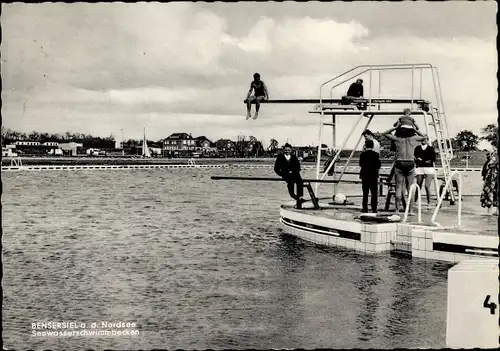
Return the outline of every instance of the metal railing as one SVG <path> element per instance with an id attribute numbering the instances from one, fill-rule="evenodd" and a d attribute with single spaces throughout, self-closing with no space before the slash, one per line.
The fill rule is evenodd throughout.
<path id="1" fill-rule="evenodd" d="M 441 157 L 441 162 L 446 182 L 451 170 L 448 158 L 443 161 L 443 157 L 448 157 L 447 154 L 450 149 L 448 137 L 447 124 L 445 120 L 444 105 L 441 91 L 441 87 L 437 68 L 428 63 L 417 63 L 415 64 L 388 64 L 366 65 L 359 65 L 328 80 L 320 85 L 320 93 L 319 104 L 320 112 L 316 169 L 316 178 L 320 179 L 321 166 L 322 144 L 321 140 L 324 114 L 323 103 L 323 91 L 326 85 L 340 79 L 341 81 L 334 84 L 330 89 L 330 99 L 332 99 L 333 89 L 347 82 L 368 72 L 369 74 L 369 82 L 368 106 L 371 107 L 372 95 L 372 72 L 377 70 L 379 78 L 378 80 L 379 86 L 378 94 L 380 99 L 381 81 L 381 71 L 404 70 L 411 70 L 411 110 L 413 110 L 414 100 L 415 70 L 419 70 L 420 74 L 420 100 L 422 96 L 422 74 L 424 69 L 431 71 L 435 97 L 437 105 L 436 116 L 439 120 L 441 131 L 441 136 L 435 125 L 434 129 Z M 344 148 L 359 122 L 359 119 L 342 145 L 342 146 L 328 166 L 321 180 L 326 176 Z M 427 135 L 429 135 L 429 127 L 428 115 L 423 111 L 425 122 Z M 369 114 L 370 107 L 369 109 L 360 111 L 361 117 L 365 114 Z M 318 193 L 319 183 L 316 186 L 316 193 Z M 347 162 L 349 162 L 354 152 L 352 152 Z M 436 121 L 431 111 L 431 114 L 434 123 Z M 355 149 L 357 148 L 361 139 L 357 143 Z M 438 188 L 437 178 L 435 184 Z M 336 144 L 332 147 L 336 150 Z M 442 145 L 443 141 L 447 145 Z M 369 125 L 371 119 L 365 128 Z"/>
<path id="2" fill-rule="evenodd" d="M 356 143 L 356 144 L 348 158 L 346 162 L 346 166 L 348 165 L 357 149 L 363 137 L 363 135 L 360 135 Z M 364 130 L 366 130 L 372 121 L 373 117 L 373 115 L 372 115 L 367 122 L 364 128 Z M 344 167 L 338 179 L 339 182 L 339 184 L 345 172 L 347 167 Z M 324 179 L 325 177 L 328 173 L 326 173 L 328 172 L 324 173 L 322 178 L 320 179 Z M 352 135 L 353 130 L 350 135 Z M 349 137 L 345 139 L 347 140 Z"/>
<path id="3" fill-rule="evenodd" d="M 19 157 L 15 158 L 10 160 L 10 166 L 13 167 L 21 167 L 23 166 L 22 161 L 23 160 Z"/>
<path id="4" fill-rule="evenodd" d="M 454 171 L 446 182 L 445 186 L 434 211 L 433 215 L 431 219 L 431 223 L 435 225 L 440 227 L 441 225 L 435 221 L 440 208 L 444 199 L 446 195 L 446 189 L 448 189 L 451 184 L 453 178 L 456 174 L 458 177 L 458 208 L 457 225 L 460 226 L 461 224 L 462 197 L 462 174 L 458 171 Z M 454 192 L 451 186 L 450 188 L 450 192 Z"/>
<path id="5" fill-rule="evenodd" d="M 334 157 L 326 169 L 322 177 L 320 179 L 319 176 L 319 169 L 320 161 L 321 157 L 320 148 L 318 149 L 317 166 L 317 171 L 316 178 L 319 179 L 323 180 L 326 176 L 337 160 L 340 156 L 340 154 L 345 147 L 350 137 L 354 132 L 354 131 L 363 117 L 363 114 L 360 114 L 359 118 L 355 124 L 353 126 L 350 131 L 348 135 L 345 139 L 342 146 L 336 153 Z M 318 194 L 318 190 L 320 183 L 316 183 L 315 190 L 317 196 Z M 320 144 L 321 146 L 321 141 Z"/>
<path id="6" fill-rule="evenodd" d="M 412 200 L 414 196 L 415 190 L 416 188 L 417 190 L 418 199 L 417 202 L 418 212 L 417 223 L 421 223 L 422 222 L 421 213 L 421 189 L 418 185 L 417 183 L 413 183 L 410 187 L 408 194 L 408 199 L 406 205 L 404 217 L 402 223 L 406 223 L 407 219 L 408 219 L 409 209 L 413 201 Z"/>

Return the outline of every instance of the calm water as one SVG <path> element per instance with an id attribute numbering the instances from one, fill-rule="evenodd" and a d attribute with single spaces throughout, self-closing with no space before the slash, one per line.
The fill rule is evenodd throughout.
<path id="1" fill-rule="evenodd" d="M 191 169 L 169 170 L 148 170 L 3 173 L 3 180 L 3 333 L 5 348 L 62 349 L 214 348 L 346 348 L 445 347 L 446 319 L 446 281 L 449 264 L 382 255 L 364 256 L 340 249 L 317 246 L 283 234 L 278 228 L 279 203 L 288 199 L 285 186 L 281 183 L 217 182 L 209 180 L 211 175 L 220 174 L 269 176 L 272 170 Z M 135 322 L 140 336 L 32 337 L 31 323 L 44 321 L 107 322 Z"/>

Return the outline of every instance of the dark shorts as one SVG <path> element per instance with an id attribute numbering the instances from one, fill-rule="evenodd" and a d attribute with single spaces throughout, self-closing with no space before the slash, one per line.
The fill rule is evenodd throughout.
<path id="1" fill-rule="evenodd" d="M 401 128 L 401 127 L 396 129 L 395 134 L 396 137 L 405 138 L 411 137 L 416 135 L 417 134 L 415 130 L 412 128 Z"/>
<path id="2" fill-rule="evenodd" d="M 266 99 L 265 95 L 259 95 L 255 96 L 253 95 L 248 98 L 248 102 L 251 102 L 255 100 L 255 101 L 259 101 L 266 100 Z"/>
<path id="3" fill-rule="evenodd" d="M 406 177 L 410 175 L 415 168 L 415 164 L 414 161 L 408 161 L 405 160 L 401 161 L 396 161 L 395 164 L 395 169 L 401 173 L 402 175 Z"/>

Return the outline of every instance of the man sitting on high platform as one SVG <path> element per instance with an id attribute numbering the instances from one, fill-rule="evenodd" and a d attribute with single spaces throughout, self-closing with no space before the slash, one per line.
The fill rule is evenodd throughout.
<path id="1" fill-rule="evenodd" d="M 364 96 L 363 80 L 361 79 L 357 79 L 356 82 L 351 84 L 345 96 L 342 97 L 341 104 L 346 105 L 348 105 L 354 102 L 358 99 L 362 99 Z M 364 101 L 363 103 L 359 103 L 358 106 L 361 109 L 366 109 L 366 104 Z"/>
<path id="2" fill-rule="evenodd" d="M 351 84 L 348 90 L 346 95 L 347 97 L 356 98 L 362 98 L 364 95 L 363 80 L 361 79 L 357 79 L 356 82 Z"/>

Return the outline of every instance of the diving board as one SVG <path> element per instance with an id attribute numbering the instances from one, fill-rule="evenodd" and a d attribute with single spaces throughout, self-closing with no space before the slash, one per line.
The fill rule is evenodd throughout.
<path id="1" fill-rule="evenodd" d="M 400 110 L 343 110 L 337 110 L 333 111 L 333 110 L 322 111 L 316 110 L 318 111 L 308 111 L 313 114 L 334 115 L 358 115 L 362 114 L 367 117 L 378 115 L 398 115 L 400 116 L 404 113 Z M 411 111 L 411 115 L 428 115 L 430 114 L 422 110 L 415 110 Z"/>
<path id="2" fill-rule="evenodd" d="M 340 99 L 282 99 L 270 100 L 264 100 L 258 101 L 261 104 L 270 104 L 274 103 L 279 104 L 318 104 L 320 103 L 325 104 L 338 104 L 346 100 Z M 430 103 L 426 100 L 420 99 L 398 99 L 376 98 L 372 99 L 354 98 L 350 100 L 352 100 L 352 104 L 363 103 L 370 103 L 379 104 L 383 103 L 392 104 L 426 104 Z M 255 104 L 257 101 L 253 100 L 250 104 Z M 244 103 L 247 103 L 247 100 L 244 100 Z"/>
<path id="3" fill-rule="evenodd" d="M 262 177 L 247 177 L 227 176 L 212 176 L 211 179 L 214 180 L 240 180 L 263 181 L 286 181 L 282 178 Z M 302 182 L 307 183 L 339 183 L 339 180 L 330 180 L 310 179 L 302 179 Z M 360 184 L 362 182 L 359 180 L 340 180 L 344 183 L 356 184 Z"/>

